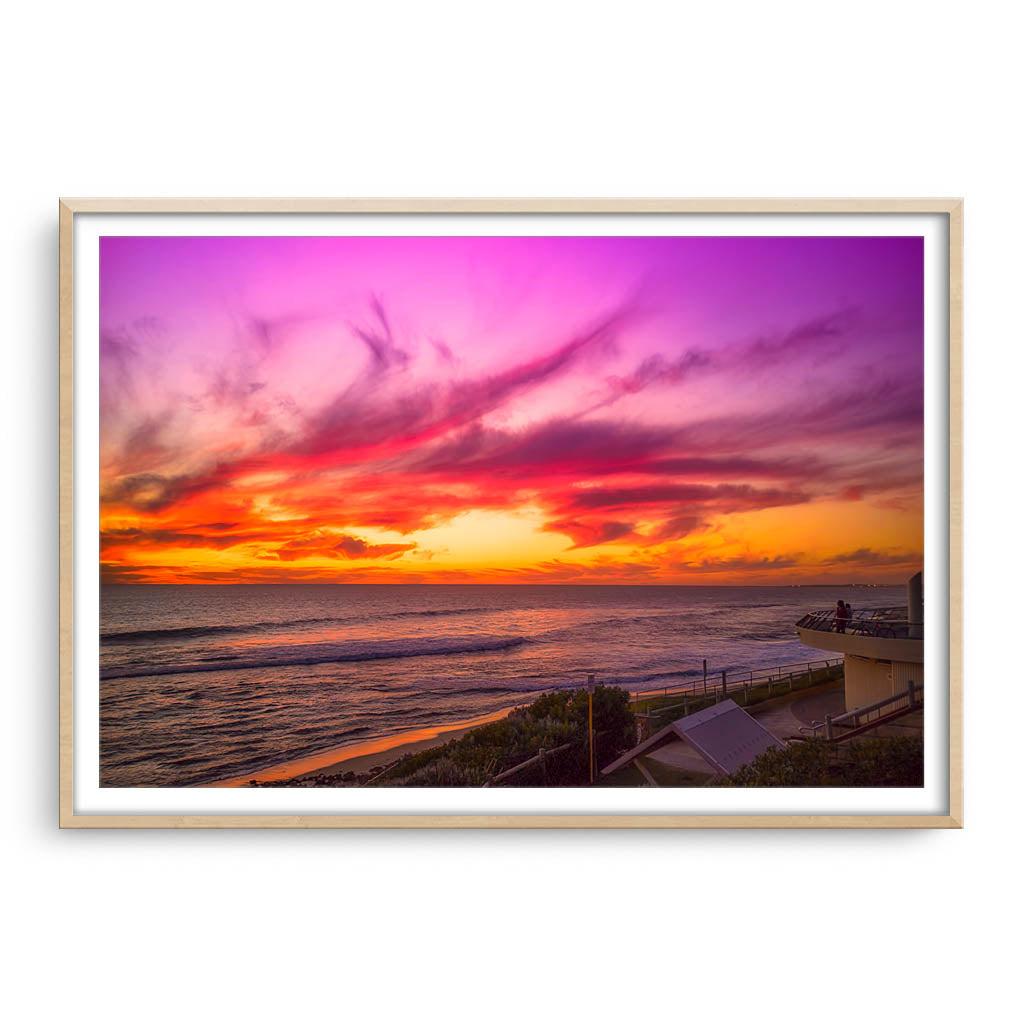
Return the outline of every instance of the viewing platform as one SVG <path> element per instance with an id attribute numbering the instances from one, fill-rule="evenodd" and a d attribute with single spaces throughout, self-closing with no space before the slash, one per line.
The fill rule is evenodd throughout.
<path id="1" fill-rule="evenodd" d="M 856 613 L 849 619 L 837 620 L 835 608 L 810 612 L 795 624 L 802 643 L 813 648 L 870 658 L 923 663 L 923 623 L 908 620 L 906 606 Z"/>
<path id="2" fill-rule="evenodd" d="M 918 572 L 907 583 L 907 604 L 903 606 L 869 610 L 840 616 L 838 608 L 812 611 L 802 617 L 796 624 L 797 633 L 804 644 L 813 649 L 843 653 L 845 705 L 849 712 L 924 686 L 924 625 L 923 576 Z"/>

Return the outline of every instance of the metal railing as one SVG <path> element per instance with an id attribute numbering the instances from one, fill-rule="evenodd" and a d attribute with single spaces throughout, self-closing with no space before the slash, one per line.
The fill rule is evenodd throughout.
<path id="1" fill-rule="evenodd" d="M 783 682 L 797 676 L 801 676 L 842 664 L 843 658 L 836 658 L 788 663 L 775 667 L 724 671 L 710 670 L 706 675 L 680 684 L 645 690 L 630 691 L 630 699 L 632 703 L 653 698 L 677 695 L 695 696 L 702 695 L 714 695 L 716 691 L 722 691 L 724 681 L 727 692 L 745 685 L 749 687 Z"/>
<path id="2" fill-rule="evenodd" d="M 910 623 L 906 616 L 906 608 L 878 609 L 856 614 L 848 618 L 839 618 L 833 608 L 811 612 L 803 616 L 796 624 L 797 628 L 807 629 L 824 632 L 835 632 L 861 636 L 888 638 L 910 638 L 919 639 L 923 637 L 923 623 Z"/>
<path id="3" fill-rule="evenodd" d="M 827 678 L 830 669 L 843 664 L 843 658 L 834 658 L 789 663 L 769 668 L 717 671 L 711 671 L 701 677 L 680 684 L 655 689 L 630 691 L 630 704 L 636 704 L 646 700 L 676 696 L 687 698 L 720 697 L 741 691 L 748 692 L 751 688 L 768 685 L 770 694 L 776 684 L 782 686 L 789 683 L 791 689 L 795 679 L 807 677 L 810 682 L 816 673 L 823 670 Z"/>
<path id="4" fill-rule="evenodd" d="M 801 727 L 800 732 L 805 736 L 818 736 L 822 734 L 827 740 L 839 742 L 909 713 L 922 709 L 924 705 L 923 687 L 911 680 L 906 691 L 901 692 L 836 716 L 826 715 L 823 721 L 814 721 L 811 725 Z"/>

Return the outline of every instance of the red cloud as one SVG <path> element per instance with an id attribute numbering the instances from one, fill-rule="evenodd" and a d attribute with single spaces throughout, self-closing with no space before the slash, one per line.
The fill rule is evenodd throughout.
<path id="1" fill-rule="evenodd" d="M 573 549 L 586 548 L 608 543 L 628 537 L 634 529 L 634 524 L 610 521 L 592 523 L 563 519 L 545 524 L 544 530 L 565 534 L 573 540 Z"/>
<path id="2" fill-rule="evenodd" d="M 519 429 L 496 425 L 497 416 L 515 399 L 571 370 L 586 356 L 603 353 L 631 318 L 628 310 L 613 313 L 538 357 L 519 360 L 503 371 L 468 379 L 433 379 L 410 384 L 410 352 L 397 338 L 382 302 L 374 300 L 371 321 L 351 328 L 367 352 L 367 363 L 352 382 L 307 416 L 289 396 L 269 396 L 261 360 L 279 344 L 289 324 L 251 318 L 245 328 L 257 343 L 211 372 L 209 388 L 190 400 L 236 417 L 238 431 L 221 450 L 200 449 L 190 461 L 175 440 L 179 411 L 150 411 L 133 425 L 121 424 L 120 444 L 105 446 L 102 498 L 106 520 L 139 524 L 106 526 L 100 540 L 110 562 L 135 550 L 183 547 L 221 550 L 252 543 L 259 557 L 294 563 L 314 557 L 342 561 L 399 559 L 417 544 L 374 544 L 346 531 L 378 526 L 407 534 L 443 522 L 471 509 L 512 509 L 529 503 L 546 513 L 546 530 L 566 535 L 577 550 L 626 540 L 639 548 L 678 540 L 702 529 L 714 517 L 837 496 L 856 502 L 868 494 L 899 491 L 899 497 L 876 501 L 878 507 L 909 501 L 921 484 L 922 390 L 919 377 L 896 366 L 844 378 L 840 386 L 824 377 L 795 402 L 791 395 L 756 410 L 659 423 L 594 418 L 594 411 L 652 386 L 694 386 L 695 378 L 774 365 L 789 359 L 825 356 L 841 347 L 854 319 L 848 311 L 808 321 L 791 330 L 720 348 L 646 357 L 631 374 L 606 378 L 609 394 L 586 410 L 569 409 Z M 106 334 L 102 351 L 109 394 L 127 394 L 136 384 L 140 355 L 131 335 Z M 785 567 L 789 555 L 685 564 L 711 572 Z M 289 515 L 276 517 L 255 501 L 247 476 L 278 474 L 269 499 Z M 895 556 L 861 550 L 832 558 L 826 565 L 884 564 Z M 581 570 L 555 562 L 531 571 L 546 578 L 576 578 Z M 163 568 L 124 568 L 124 578 Z M 637 563 L 628 570 L 642 575 L 656 570 Z M 435 344 L 446 370 L 453 361 Z"/>

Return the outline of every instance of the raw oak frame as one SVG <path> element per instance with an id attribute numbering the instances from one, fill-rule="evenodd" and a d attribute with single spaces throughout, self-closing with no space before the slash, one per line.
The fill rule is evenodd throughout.
<path id="1" fill-rule="evenodd" d="M 734 828 L 963 828 L 962 532 L 962 460 L 963 200 L 958 198 L 824 198 L 660 199 L 472 198 L 452 199 L 377 198 L 355 199 L 285 198 L 64 198 L 59 203 L 60 442 L 59 727 L 59 823 L 62 828 Z M 949 418 L 949 809 L 946 815 L 617 815 L 571 814 L 513 815 L 125 815 L 75 814 L 73 799 L 73 501 L 74 217 L 86 213 L 336 214 L 341 213 L 696 213 L 939 214 L 948 216 Z"/>

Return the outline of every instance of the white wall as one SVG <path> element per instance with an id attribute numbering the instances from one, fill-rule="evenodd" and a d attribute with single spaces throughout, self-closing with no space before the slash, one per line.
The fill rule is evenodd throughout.
<path id="1" fill-rule="evenodd" d="M 846 710 L 851 710 L 871 704 L 894 694 L 893 671 L 893 663 L 847 655 L 844 658 L 845 679 L 844 686 Z"/>
<path id="2" fill-rule="evenodd" d="M 885 1019 L 999 1019 L 1017 961 L 999 922 L 1015 923 L 1019 757 L 1001 727 L 1020 721 L 1020 685 L 1002 628 L 1019 604 L 1007 583 L 1019 563 L 1021 316 L 1020 6 L 990 3 L 730 4 L 633 3 L 192 3 L 17 4 L 4 12 L 2 330 L 5 392 L 4 785 L 5 820 L 4 997 L 16 1020 L 141 1020 L 552 1020 L 630 1020 L 650 1005 L 698 1019 L 863 1019 L 865 986 Z M 56 830 L 56 200 L 58 195 L 953 195 L 967 196 L 968 512 L 967 825 L 965 832 L 932 834 L 457 834 L 61 833 Z M 874 973 L 880 946 L 888 969 Z"/>
<path id="3" fill-rule="evenodd" d="M 846 654 L 844 659 L 845 675 L 845 704 L 847 711 L 869 705 L 898 693 L 906 693 L 909 681 L 913 681 L 919 689 L 924 685 L 923 666 L 920 662 L 888 662 Z"/>

